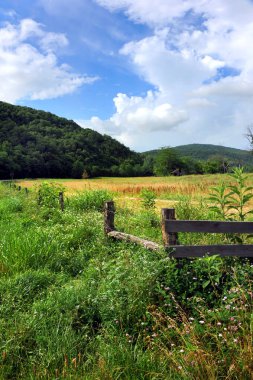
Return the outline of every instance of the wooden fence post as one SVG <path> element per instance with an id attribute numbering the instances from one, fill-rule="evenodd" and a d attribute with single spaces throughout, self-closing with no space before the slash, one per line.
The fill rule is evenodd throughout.
<path id="1" fill-rule="evenodd" d="M 104 209 L 104 232 L 106 236 L 109 232 L 110 232 L 115 230 L 114 223 L 114 219 L 115 211 L 114 202 L 112 201 L 107 201 L 109 202 L 105 202 Z"/>
<path id="2" fill-rule="evenodd" d="M 18 186 L 18 191 L 21 191 L 21 186 Z"/>
<path id="3" fill-rule="evenodd" d="M 162 233 L 164 245 L 165 248 L 171 245 L 177 245 L 178 243 L 178 234 L 176 233 L 171 233 L 166 230 L 166 226 L 165 221 L 168 220 L 176 220 L 175 213 L 175 209 L 163 208 L 162 211 Z"/>
<path id="4" fill-rule="evenodd" d="M 63 192 L 59 192 L 59 202 L 61 210 L 62 211 L 64 211 L 64 197 Z"/>
<path id="5" fill-rule="evenodd" d="M 25 193 L 28 194 L 28 188 L 26 186 L 25 191 Z"/>

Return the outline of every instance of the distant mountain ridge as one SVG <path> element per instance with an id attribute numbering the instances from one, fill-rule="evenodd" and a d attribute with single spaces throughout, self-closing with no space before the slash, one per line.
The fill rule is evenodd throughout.
<path id="1" fill-rule="evenodd" d="M 234 148 L 217 145 L 207 144 L 187 144 L 189 145 L 184 145 L 173 147 L 179 154 L 180 156 L 185 157 L 189 157 L 195 159 L 195 160 L 206 161 L 213 158 L 221 157 L 228 160 L 232 165 L 250 166 L 253 166 L 253 155 L 250 151 Z M 146 155 L 150 156 L 155 157 L 159 151 L 158 148 L 157 150 L 153 150 L 143 153 L 146 157 Z"/>

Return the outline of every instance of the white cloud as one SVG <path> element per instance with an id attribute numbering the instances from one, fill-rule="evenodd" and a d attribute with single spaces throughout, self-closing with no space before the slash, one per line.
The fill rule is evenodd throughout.
<path id="1" fill-rule="evenodd" d="M 178 125 L 183 123 L 188 119 L 188 115 L 186 111 L 177 108 L 168 103 L 163 103 L 159 93 L 155 93 L 150 90 L 145 97 L 141 97 L 133 96 L 129 97 L 125 94 L 119 93 L 114 99 L 116 111 L 109 120 L 102 120 L 97 117 L 93 117 L 89 120 L 75 120 L 79 125 L 85 128 L 90 128 L 104 134 L 110 134 L 125 144 L 133 147 L 139 150 L 139 144 L 142 143 L 143 134 L 153 132 L 154 134 L 158 131 L 164 133 L 172 130 Z"/>
<path id="2" fill-rule="evenodd" d="M 152 26 L 156 26 L 167 25 L 169 21 L 175 17 L 179 17 L 183 15 L 186 11 L 190 9 L 193 4 L 197 4 L 199 0 L 194 0 L 190 1 L 186 0 L 185 1 L 173 0 L 156 0 L 155 3 L 151 1 L 145 0 L 96 0 L 98 4 L 102 5 L 112 11 L 117 10 L 124 10 L 125 12 L 132 20 L 143 23 L 146 23 Z"/>
<path id="3" fill-rule="evenodd" d="M 198 107 L 202 108 L 203 107 L 208 107 L 216 105 L 207 99 L 205 98 L 199 98 L 195 97 L 197 98 L 192 98 L 187 101 L 187 105 L 191 107 Z"/>
<path id="4" fill-rule="evenodd" d="M 227 77 L 220 80 L 221 81 L 214 82 L 208 85 L 201 86 L 200 88 L 196 89 L 195 94 L 199 96 L 211 96 L 213 95 L 231 97 L 237 97 L 243 101 L 244 97 L 248 98 L 253 96 L 253 81 L 251 80 L 244 79 L 242 75 L 232 78 L 231 77 Z"/>
<path id="5" fill-rule="evenodd" d="M 68 41 L 64 34 L 51 33 L 45 31 L 42 25 L 30 19 L 24 19 L 17 25 L 7 23 L 4 27 L 0 29 L 0 80 L 1 84 L 0 91 L 0 99 L 9 102 L 13 103 L 21 99 L 44 99 L 53 98 L 74 92 L 78 88 L 86 83 L 91 83 L 97 79 L 73 73 L 68 65 L 64 64 L 59 64 L 56 54 L 57 50 L 67 45 Z"/>
<path id="6" fill-rule="evenodd" d="M 165 130 L 169 130 L 179 124 L 187 120 L 187 114 L 185 111 L 178 109 L 167 103 L 163 103 L 159 93 L 153 93 L 150 90 L 145 98 L 133 96 L 129 98 L 127 95 L 119 93 L 114 99 L 117 112 L 111 117 L 111 121 L 113 121 L 117 127 L 121 128 L 123 132 L 135 133 L 139 133 L 142 131 L 149 132 Z"/>
<path id="7" fill-rule="evenodd" d="M 156 95 L 152 97 L 130 97 L 122 94 L 114 100 L 117 110 L 111 119 L 118 125 L 126 125 L 124 133 L 130 135 L 134 130 L 131 124 L 135 125 L 138 134 L 132 146 L 140 150 L 142 141 L 159 145 L 175 145 L 189 142 L 199 142 L 220 143 L 233 146 L 245 146 L 244 139 L 245 128 L 253 120 L 253 110 L 251 105 L 253 93 L 253 51 L 251 47 L 253 38 L 253 2 L 249 0 L 232 0 L 228 1 L 214 0 L 156 0 L 155 3 L 147 0 L 96 0 L 97 3 L 111 11 L 122 11 L 134 22 L 150 25 L 154 35 L 139 40 L 126 43 L 119 52 L 128 58 L 137 74 L 156 89 Z M 159 125 L 157 113 L 164 116 Z M 149 135 L 150 131 L 160 131 L 155 134 Z M 164 137 L 168 142 L 164 143 Z"/>

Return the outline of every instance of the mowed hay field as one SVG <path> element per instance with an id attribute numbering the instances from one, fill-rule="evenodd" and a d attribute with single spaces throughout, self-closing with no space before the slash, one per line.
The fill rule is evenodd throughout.
<path id="1" fill-rule="evenodd" d="M 183 197 L 191 198 L 192 202 L 202 200 L 207 200 L 209 196 L 211 188 L 218 185 L 223 182 L 227 184 L 233 183 L 233 179 L 227 174 L 210 174 L 206 175 L 190 175 L 178 177 L 173 176 L 165 177 L 137 177 L 119 178 L 105 177 L 90 179 L 52 179 L 20 180 L 17 183 L 23 187 L 33 188 L 44 182 L 61 183 L 64 187 L 68 196 L 69 196 L 85 190 L 105 189 L 114 193 L 120 202 L 135 207 L 138 205 L 139 195 L 143 189 L 148 189 L 154 191 L 156 195 L 156 205 L 158 209 L 162 207 L 168 207 L 179 200 Z M 253 173 L 247 175 L 248 179 L 247 186 L 253 186 Z"/>

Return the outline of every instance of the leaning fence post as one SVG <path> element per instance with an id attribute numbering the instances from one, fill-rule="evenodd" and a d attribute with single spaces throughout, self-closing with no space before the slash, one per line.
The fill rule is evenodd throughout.
<path id="1" fill-rule="evenodd" d="M 61 210 L 62 211 L 64 211 L 64 197 L 63 192 L 59 192 L 59 202 Z"/>
<path id="2" fill-rule="evenodd" d="M 166 220 L 176 220 L 175 213 L 175 209 L 163 208 L 162 211 L 162 232 L 163 240 L 165 248 L 171 245 L 177 245 L 178 243 L 178 234 L 176 233 L 169 232 L 166 227 Z"/>
<path id="3" fill-rule="evenodd" d="M 106 235 L 110 232 L 115 230 L 114 224 L 114 220 L 115 210 L 114 203 L 113 201 L 109 201 L 104 203 L 104 231 Z"/>

